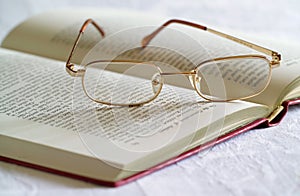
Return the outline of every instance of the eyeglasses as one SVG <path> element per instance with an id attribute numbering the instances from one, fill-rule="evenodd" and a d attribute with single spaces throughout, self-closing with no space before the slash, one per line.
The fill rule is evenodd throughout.
<path id="1" fill-rule="evenodd" d="M 246 99 L 258 95 L 268 86 L 271 76 L 271 69 L 280 65 L 281 55 L 274 51 L 232 36 L 188 21 L 173 19 L 166 22 L 150 34 L 144 37 L 141 42 L 141 47 L 145 48 L 155 37 L 159 33 L 167 26 L 174 23 L 190 26 L 198 29 L 206 31 L 238 43 L 270 56 L 270 61 L 266 56 L 258 55 L 250 55 L 228 56 L 207 60 L 199 64 L 193 69 L 187 72 L 162 72 L 159 66 L 153 63 L 130 60 L 98 60 L 90 62 L 82 66 L 77 66 L 71 62 L 72 57 L 80 39 L 89 24 L 91 24 L 98 30 L 102 37 L 106 35 L 99 25 L 90 18 L 83 23 L 66 63 L 66 71 L 72 76 L 82 78 L 82 83 L 85 94 L 92 100 L 98 103 L 109 105 L 122 106 L 139 106 L 153 101 L 161 92 L 165 77 L 173 75 L 184 75 L 188 76 L 192 86 L 201 97 L 209 101 L 220 102 Z"/>

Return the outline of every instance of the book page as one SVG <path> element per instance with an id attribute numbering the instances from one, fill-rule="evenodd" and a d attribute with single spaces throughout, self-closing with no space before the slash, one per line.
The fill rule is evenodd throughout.
<path id="1" fill-rule="evenodd" d="M 197 29 L 189 28 L 185 26 L 175 24 L 163 31 L 156 37 L 151 42 L 147 48 L 141 50 L 140 43 L 143 37 L 151 32 L 168 19 L 161 17 L 156 17 L 144 15 L 140 13 L 135 13 L 123 11 L 109 10 L 99 12 L 99 10 L 80 10 L 75 11 L 67 10 L 62 10 L 47 13 L 31 18 L 20 25 L 13 30 L 2 43 L 3 47 L 26 52 L 59 60 L 66 61 L 79 29 L 84 21 L 88 18 L 94 18 L 97 23 L 102 27 L 106 34 L 104 38 L 96 31 L 94 27 L 88 27 L 82 39 L 79 44 L 73 59 L 75 63 L 84 64 L 96 59 L 104 59 L 108 60 L 117 59 L 123 59 L 148 61 L 157 62 L 168 65 L 180 71 L 189 71 L 203 61 L 213 58 L 235 55 L 252 54 L 259 54 L 258 52 L 230 41 Z M 290 84 L 297 81 L 299 70 L 299 53 L 295 55 L 295 51 L 299 51 L 297 47 L 289 44 L 282 44 L 280 41 L 276 42 L 260 41 L 254 36 L 246 40 L 266 46 L 281 53 L 283 58 L 281 66 L 272 70 L 272 76 L 270 84 L 264 92 L 253 98 L 248 100 L 266 105 L 272 108 L 276 107 L 293 88 L 288 87 Z M 187 88 L 192 88 L 192 85 L 183 85 L 173 80 L 173 84 Z M 243 82 L 243 77 L 234 82 Z M 252 73 L 252 75 L 257 75 L 260 73 Z"/>
<path id="2" fill-rule="evenodd" d="M 219 103 L 207 102 L 200 98 L 195 92 L 188 89 L 167 85 L 163 89 L 158 98 L 146 105 L 139 107 L 111 107 L 91 101 L 83 92 L 80 78 L 72 78 L 66 72 L 62 62 L 56 61 L 34 56 L 1 49 L 0 65 L 3 72 L 0 79 L 2 84 L 0 91 L 0 104 L 1 119 L 0 128 L 2 137 L 6 136 L 23 140 L 52 148 L 59 149 L 106 161 L 116 167 L 123 167 L 151 154 L 163 153 L 165 149 L 171 151 L 162 157 L 140 165 L 149 166 L 176 155 L 182 152 L 195 141 L 193 140 L 196 133 L 199 140 L 205 138 L 215 138 L 220 134 L 224 134 L 221 130 L 226 121 L 226 117 L 236 112 L 248 109 L 255 109 L 252 114 L 244 115 L 241 120 L 235 118 L 237 126 L 254 120 L 268 115 L 269 111 L 265 107 L 245 102 Z M 113 77 L 119 73 L 111 73 Z M 198 130 L 202 131 L 199 138 Z"/>
<path id="3" fill-rule="evenodd" d="M 62 61 L 66 61 L 77 36 L 80 28 L 84 21 L 89 18 L 93 18 L 105 32 L 105 37 L 101 37 L 100 33 L 91 25 L 87 28 L 80 41 L 71 61 L 80 64 L 86 64 L 95 59 L 99 60 L 126 59 L 146 61 L 153 61 L 171 65 L 172 67 L 182 71 L 189 71 L 195 67 L 199 62 L 211 58 L 207 51 L 193 38 L 183 32 L 173 29 L 166 29 L 162 34 L 157 36 L 151 43 L 152 48 L 150 46 L 141 51 L 141 40 L 148 34 L 158 27 L 162 22 L 166 20 L 164 17 L 155 17 L 139 13 L 113 10 L 106 10 L 99 12 L 99 10 L 62 10 L 45 13 L 35 16 L 27 20 L 15 28 L 5 39 L 2 44 L 2 47 L 20 51 L 54 59 Z"/>
<path id="4" fill-rule="evenodd" d="M 92 18 L 97 22 L 104 31 L 106 36 L 108 36 L 123 29 L 129 28 L 142 25 L 150 25 L 159 24 L 160 21 L 155 19 L 155 16 L 150 18 L 143 15 L 144 14 L 138 15 L 136 13 L 128 11 L 104 10 L 93 9 L 79 10 L 75 11 L 67 8 L 66 10 L 52 11 L 35 16 L 25 21 L 12 30 L 2 42 L 2 47 L 42 56 L 59 60 L 66 61 L 72 47 L 79 32 L 80 28 L 87 19 Z M 91 24 L 84 34 L 83 39 L 79 46 L 78 54 L 74 57 L 75 62 L 79 64 L 86 53 L 98 42 L 102 39 L 100 34 Z"/>

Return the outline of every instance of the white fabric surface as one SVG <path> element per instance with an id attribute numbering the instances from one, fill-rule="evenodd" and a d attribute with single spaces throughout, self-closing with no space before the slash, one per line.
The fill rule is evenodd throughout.
<path id="1" fill-rule="evenodd" d="M 118 188 L 107 188 L 11 164 L 0 162 L 0 195 L 50 195 L 57 194 L 66 196 L 83 194 L 92 195 L 200 195 L 300 195 L 300 105 L 291 107 L 288 114 L 279 126 L 265 129 L 256 129 L 216 146 L 211 149 L 147 176 L 134 182 Z M 68 6 L 92 6 L 141 10 L 154 14 L 166 15 L 195 20 L 214 27 L 229 28 L 239 31 L 267 35 L 300 43 L 300 5 L 299 1 L 293 0 L 280 1 L 272 0 L 263 1 L 259 0 L 248 1 L 198 0 L 173 1 L 162 0 L 158 2 L 150 1 L 126 0 L 111 1 L 47 0 L 42 1 L 34 0 L 0 0 L 0 41 L 18 23 L 32 15 L 50 9 Z"/>

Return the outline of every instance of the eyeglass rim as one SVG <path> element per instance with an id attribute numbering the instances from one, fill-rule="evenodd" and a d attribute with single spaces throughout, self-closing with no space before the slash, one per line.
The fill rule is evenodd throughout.
<path id="1" fill-rule="evenodd" d="M 84 67 L 84 71 L 82 75 L 81 76 L 81 81 L 84 93 L 86 94 L 86 96 L 97 103 L 99 103 L 112 106 L 125 106 L 129 107 L 140 106 L 148 103 L 152 101 L 157 98 L 161 91 L 164 83 L 164 79 L 162 76 L 162 71 L 159 66 L 155 65 L 154 63 L 142 61 L 132 60 L 96 60 L 88 63 L 83 66 Z M 152 98 L 148 100 L 136 103 L 127 103 L 129 104 L 123 103 L 125 104 L 119 103 L 114 103 L 103 101 L 96 99 L 91 96 L 90 96 L 85 87 L 84 80 L 85 73 L 86 67 L 95 63 L 105 63 L 105 62 L 109 63 L 113 62 L 118 63 L 137 63 L 141 64 L 141 63 L 153 66 L 157 69 L 158 72 L 161 77 L 161 80 L 159 88 Z"/>
<path id="2" fill-rule="evenodd" d="M 262 93 L 268 86 L 271 80 L 272 76 L 272 69 L 274 66 L 274 65 L 271 60 L 269 60 L 266 56 L 260 55 L 250 54 L 248 55 L 240 55 L 232 56 L 220 57 L 211 59 L 204 61 L 197 65 L 195 69 L 194 68 L 195 74 L 191 77 L 193 77 L 193 86 L 198 95 L 204 99 L 213 102 L 228 102 L 238 100 L 243 100 L 248 99 L 252 97 L 254 97 Z M 219 61 L 234 59 L 248 59 L 250 58 L 254 58 L 261 59 L 267 62 L 269 69 L 268 77 L 267 81 L 265 85 L 261 90 L 256 93 L 245 97 L 220 100 L 211 99 L 207 97 L 197 89 L 196 84 L 197 82 L 195 77 L 198 69 L 203 65 L 204 65 L 207 63 Z"/>

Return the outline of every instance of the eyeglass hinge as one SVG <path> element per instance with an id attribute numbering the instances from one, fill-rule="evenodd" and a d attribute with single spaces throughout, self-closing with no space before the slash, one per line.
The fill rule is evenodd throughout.
<path id="1" fill-rule="evenodd" d="M 70 76 L 71 75 L 73 77 L 78 77 L 83 75 L 85 71 L 84 69 L 76 68 L 75 69 L 75 65 L 72 63 L 70 63 L 66 65 L 66 70 Z"/>
<path id="2" fill-rule="evenodd" d="M 272 56 L 271 65 L 272 67 L 276 67 L 279 66 L 281 59 L 281 55 L 276 52 L 272 52 Z"/>

